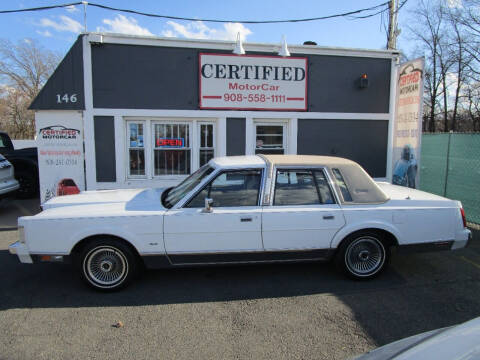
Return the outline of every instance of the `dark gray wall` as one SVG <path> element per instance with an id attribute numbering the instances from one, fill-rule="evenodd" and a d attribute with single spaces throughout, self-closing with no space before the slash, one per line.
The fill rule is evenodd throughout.
<path id="1" fill-rule="evenodd" d="M 245 155 L 246 133 L 246 118 L 226 118 L 227 126 L 227 133 L 226 144 L 227 148 L 226 150 L 227 156 L 241 155 Z"/>
<path id="2" fill-rule="evenodd" d="M 96 169 L 96 182 L 116 182 L 116 169 L 115 146 L 115 137 L 114 116 L 94 116 L 94 135 L 95 147 Z"/>
<path id="3" fill-rule="evenodd" d="M 29 108 L 35 110 L 81 110 L 85 109 L 84 98 L 84 84 L 83 61 L 83 56 L 82 35 L 80 35 L 69 51 L 31 104 Z M 70 100 L 72 94 L 76 94 L 77 102 L 71 102 Z M 69 99 L 67 103 L 63 99 L 65 93 Z M 57 95 L 60 95 L 60 104 L 58 101 Z"/>
<path id="4" fill-rule="evenodd" d="M 94 107 L 101 108 L 175 109 L 198 109 L 199 98 L 198 53 L 222 53 L 222 51 L 195 49 L 112 44 L 92 45 L 93 97 Z M 389 113 L 390 68 L 392 60 L 372 58 L 293 54 L 295 56 L 304 56 L 308 58 L 308 111 L 323 112 Z M 369 87 L 365 89 L 358 88 L 358 81 L 363 73 L 367 73 L 369 80 Z"/>
<path id="5" fill-rule="evenodd" d="M 373 177 L 386 177 L 386 172 L 387 151 L 388 135 L 388 121 L 376 120 L 340 120 L 332 119 L 327 120 L 305 119 L 298 119 L 298 128 L 297 153 L 304 155 L 317 155 L 338 156 L 347 158 L 358 162 Z"/>
<path id="6" fill-rule="evenodd" d="M 126 108 L 149 109 L 198 109 L 198 68 L 197 52 L 191 49 L 128 45 L 99 44 L 92 47 L 93 99 L 93 105 L 97 108 Z"/>
<path id="7" fill-rule="evenodd" d="M 327 56 L 309 56 L 309 62 L 308 101 L 309 105 L 308 110 L 314 112 L 337 112 L 360 113 L 389 113 L 391 59 L 384 59 L 353 57 Z M 362 74 L 367 74 L 369 83 L 367 88 L 359 89 L 359 81 Z"/>

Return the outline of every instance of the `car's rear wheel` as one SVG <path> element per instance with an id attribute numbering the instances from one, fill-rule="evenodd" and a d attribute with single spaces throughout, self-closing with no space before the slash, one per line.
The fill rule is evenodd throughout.
<path id="1" fill-rule="evenodd" d="M 79 269 L 82 279 L 90 286 L 97 290 L 104 291 L 113 291 L 118 290 L 128 285 L 135 277 L 139 270 L 138 260 L 136 256 L 129 247 L 122 242 L 117 240 L 106 238 L 102 238 L 88 243 L 80 252 L 77 257 L 77 268 Z"/>
<path id="2" fill-rule="evenodd" d="M 341 269 L 348 277 L 355 279 L 367 279 L 375 277 L 384 269 L 389 257 L 389 249 L 385 245 L 383 237 L 374 232 L 360 232 L 347 237 L 341 244 L 337 252 L 335 260 L 337 267 Z"/>

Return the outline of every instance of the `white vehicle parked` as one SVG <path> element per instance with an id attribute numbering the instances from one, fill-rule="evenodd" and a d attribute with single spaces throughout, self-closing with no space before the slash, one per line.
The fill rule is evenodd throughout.
<path id="1" fill-rule="evenodd" d="M 14 177 L 14 169 L 10 162 L 2 155 L 0 153 L 0 201 L 6 198 L 13 196 L 18 188 L 19 190 L 19 185 L 18 181 Z"/>
<path id="2" fill-rule="evenodd" d="M 387 262 L 392 247 L 416 251 L 464 248 L 471 237 L 460 202 L 412 189 L 376 182 L 355 162 L 335 157 L 280 155 L 261 155 L 215 158 L 174 188 L 162 189 L 88 191 L 75 195 L 55 198 L 45 203 L 42 212 L 34 216 L 18 218 L 20 240 L 8 248 L 24 263 L 39 261 L 72 261 L 88 284 L 99 290 L 113 290 L 124 286 L 132 280 L 142 263 L 149 268 L 218 264 L 324 260 L 332 258 L 345 274 L 355 279 L 368 279 L 379 274 Z"/>

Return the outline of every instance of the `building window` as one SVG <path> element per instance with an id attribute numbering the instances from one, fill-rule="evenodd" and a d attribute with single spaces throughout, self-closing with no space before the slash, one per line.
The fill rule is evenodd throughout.
<path id="1" fill-rule="evenodd" d="M 154 176 L 171 175 L 185 175 L 190 174 L 191 170 L 190 124 L 182 123 L 171 123 L 167 124 L 161 123 L 154 123 L 153 128 L 154 169 Z"/>
<path id="2" fill-rule="evenodd" d="M 285 154 L 285 146 L 284 125 L 270 125 L 258 124 L 255 126 L 256 134 L 256 141 L 255 154 Z"/>
<path id="3" fill-rule="evenodd" d="M 207 163 L 211 159 L 214 157 L 214 141 L 215 137 L 214 130 L 214 124 L 208 124 L 200 123 L 199 126 L 199 165 L 200 167 Z"/>
<path id="4" fill-rule="evenodd" d="M 127 128 L 127 136 L 128 152 L 129 160 L 128 175 L 133 177 L 138 176 L 145 176 L 145 160 L 144 137 L 144 123 L 129 122 Z"/>

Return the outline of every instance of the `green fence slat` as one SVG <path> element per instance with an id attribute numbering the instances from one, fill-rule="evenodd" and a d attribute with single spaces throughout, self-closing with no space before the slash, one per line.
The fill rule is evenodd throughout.
<path id="1" fill-rule="evenodd" d="M 480 224 L 480 134 L 476 133 L 469 134 L 461 133 L 453 133 L 451 134 L 423 134 L 422 141 L 420 179 L 420 189 L 429 192 L 461 201 L 466 213 L 468 221 L 473 223 Z M 447 165 L 448 139 L 450 135 L 450 148 L 448 166 L 448 177 L 447 174 Z M 445 187 L 445 179 L 447 179 L 447 183 Z"/>

